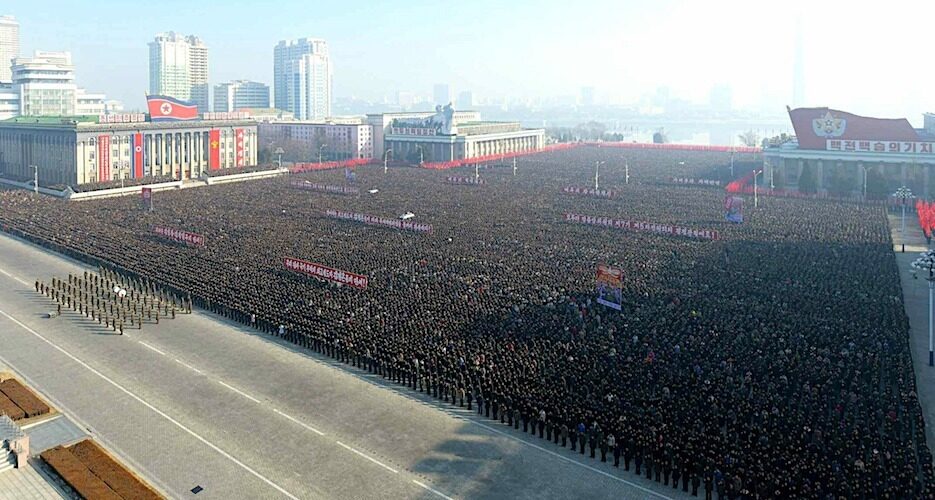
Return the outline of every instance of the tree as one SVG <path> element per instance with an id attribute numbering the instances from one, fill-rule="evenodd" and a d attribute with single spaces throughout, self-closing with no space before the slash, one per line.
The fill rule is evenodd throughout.
<path id="1" fill-rule="evenodd" d="M 832 170 L 829 182 L 829 191 L 839 195 L 846 195 L 851 193 L 856 187 L 856 180 L 852 172 L 850 173 L 845 167 L 835 165 Z"/>
<path id="2" fill-rule="evenodd" d="M 798 191 L 805 193 L 815 193 L 817 190 L 817 183 L 815 173 L 812 169 L 810 164 L 806 162 L 803 167 L 798 182 Z"/>
<path id="3" fill-rule="evenodd" d="M 606 125 L 596 121 L 589 121 L 589 122 L 577 125 L 574 130 L 575 134 L 582 139 L 593 141 L 601 139 L 606 132 Z"/>
<path id="4" fill-rule="evenodd" d="M 759 146 L 759 136 L 754 130 L 749 130 L 738 135 L 738 139 L 740 140 L 743 145 L 750 147 L 755 147 Z"/>
<path id="5" fill-rule="evenodd" d="M 885 199 L 890 193 L 888 189 L 887 182 L 883 175 L 876 168 L 872 168 L 867 171 L 867 197 L 873 199 Z"/>

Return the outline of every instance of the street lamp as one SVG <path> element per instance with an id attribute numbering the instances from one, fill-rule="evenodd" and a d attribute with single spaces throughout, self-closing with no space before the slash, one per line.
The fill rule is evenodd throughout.
<path id="1" fill-rule="evenodd" d="M 893 196 L 900 200 L 902 207 L 901 233 L 905 234 L 905 226 L 906 204 L 908 200 L 914 197 L 910 189 L 905 186 L 901 186 L 901 187 L 897 189 Z"/>
<path id="2" fill-rule="evenodd" d="M 757 178 L 758 176 L 763 173 L 763 169 L 758 170 L 760 171 L 755 171 L 754 174 L 754 208 L 758 208 L 758 199 Z"/>
<path id="3" fill-rule="evenodd" d="M 391 152 L 393 152 L 392 148 L 385 150 L 383 162 L 384 164 L 384 174 L 386 174 L 388 170 L 387 163 L 388 157 Z"/>
<path id="4" fill-rule="evenodd" d="M 323 163 L 322 162 L 322 152 L 323 148 L 327 147 L 327 144 L 321 144 L 319 148 L 319 164 Z"/>
<path id="5" fill-rule="evenodd" d="M 868 172 L 871 167 L 865 165 L 861 165 L 861 166 L 863 170 L 863 198 L 865 202 L 867 198 L 867 188 Z"/>
<path id="6" fill-rule="evenodd" d="M 629 171 L 628 161 L 626 158 L 625 160 L 625 184 L 627 184 L 628 186 L 629 180 L 629 176 L 630 178 Z"/>
<path id="7" fill-rule="evenodd" d="M 600 165 L 606 163 L 603 161 L 596 161 L 595 164 L 595 171 L 594 182 L 595 189 L 596 191 L 599 187 L 599 167 Z"/>
<path id="8" fill-rule="evenodd" d="M 935 250 L 929 250 L 920 254 L 920 257 L 911 263 L 911 267 L 914 269 L 913 274 L 915 278 L 915 271 L 923 271 L 929 273 L 925 279 L 928 283 L 929 295 L 929 323 L 928 327 L 929 339 L 929 366 L 935 366 L 935 354 L 933 354 L 933 323 L 932 319 L 933 313 L 933 294 L 935 294 Z"/>
<path id="9" fill-rule="evenodd" d="M 278 168 L 282 168 L 282 156 L 284 152 L 283 148 L 279 147 L 278 146 L 274 152 L 274 154 L 278 154 L 278 161 L 277 159 Z"/>
<path id="10" fill-rule="evenodd" d="M 415 147 L 419 150 L 420 154 L 420 165 L 423 165 L 424 163 L 424 151 L 422 146 L 420 145 L 415 145 Z"/>

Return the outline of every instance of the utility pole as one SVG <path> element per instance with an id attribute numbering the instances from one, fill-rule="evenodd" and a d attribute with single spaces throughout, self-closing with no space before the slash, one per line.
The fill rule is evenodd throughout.
<path id="1" fill-rule="evenodd" d="M 599 166 L 603 163 L 605 162 L 602 161 L 596 161 L 595 164 L 594 188 L 595 190 L 599 189 Z"/>
<path id="2" fill-rule="evenodd" d="M 757 191 L 758 193 L 757 184 L 757 176 L 763 173 L 763 172 L 762 168 L 760 171 L 754 173 L 754 208 L 758 208 L 758 200 Z"/>

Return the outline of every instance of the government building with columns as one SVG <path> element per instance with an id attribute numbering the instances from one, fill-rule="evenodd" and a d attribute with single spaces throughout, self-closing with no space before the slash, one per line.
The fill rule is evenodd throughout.
<path id="1" fill-rule="evenodd" d="M 437 106 L 436 113 L 368 115 L 368 121 L 381 131 L 375 131 L 375 136 L 382 135 L 383 149 L 379 157 L 374 151 L 376 158 L 381 159 L 383 154 L 390 150 L 389 158 L 407 161 L 440 162 L 475 158 L 498 154 L 532 151 L 545 147 L 545 131 L 541 129 L 525 129 L 517 122 L 501 122 L 481 121 L 479 113 L 475 112 L 454 111 L 450 104 L 445 106 Z"/>
<path id="2" fill-rule="evenodd" d="M 204 171 L 251 166 L 257 164 L 257 122 L 237 114 L 212 114 L 223 119 L 158 122 L 147 121 L 145 114 L 134 114 L 68 117 L 20 117 L 0 122 L 0 176 L 13 180 L 31 180 L 37 167 L 40 186 L 62 185 L 77 186 L 84 184 L 147 177 L 169 177 L 180 180 L 199 178 Z"/>
<path id="3" fill-rule="evenodd" d="M 852 192 L 859 193 L 865 190 L 868 177 L 881 178 L 888 194 L 900 186 L 907 186 L 915 193 L 926 197 L 930 196 L 935 178 L 931 171 L 935 166 L 935 115 L 925 113 L 923 129 L 914 129 L 907 119 L 885 119 L 865 117 L 829 108 L 799 108 L 788 110 L 796 137 L 783 143 L 767 144 L 764 150 L 764 183 L 786 188 L 800 188 L 803 183 L 801 174 L 808 169 L 814 177 L 815 188 L 820 193 L 844 186 Z"/>

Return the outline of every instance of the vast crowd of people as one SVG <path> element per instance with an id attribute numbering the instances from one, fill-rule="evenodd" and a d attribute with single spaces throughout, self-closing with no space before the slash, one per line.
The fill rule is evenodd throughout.
<path id="1" fill-rule="evenodd" d="M 481 168 L 482 186 L 446 185 L 447 175 L 473 175 L 473 168 L 437 172 L 411 168 L 359 167 L 356 175 L 359 197 L 292 189 L 287 177 L 154 194 L 156 211 L 144 212 L 138 196 L 71 203 L 17 191 L 0 192 L 0 223 L 5 231 L 163 285 L 203 307 L 352 364 L 545 439 L 569 453 L 581 453 L 694 494 L 727 498 L 930 498 L 935 492 L 932 466 L 909 353 L 908 328 L 884 208 L 842 202 L 762 198 L 756 211 L 749 202 L 743 225 L 724 222 L 723 188 L 667 185 L 670 176 L 725 179 L 729 159 L 724 153 L 614 150 L 590 146 L 518 159 L 516 176 L 511 166 Z M 707 241 L 565 223 L 564 212 L 719 230 L 721 240 Z M 370 277 L 366 291 L 329 284 L 284 269 L 282 258 L 293 257 Z M 408 212 L 435 229 L 428 235 L 325 218 L 327 208 L 392 217 Z M 619 312 L 595 303 L 595 271 L 601 262 L 623 269 L 623 307 Z M 166 241 L 151 232 L 154 224 L 206 235 L 206 247 L 190 247 Z M 593 186 L 595 161 L 601 161 L 599 185 L 619 192 L 613 200 L 561 194 L 566 185 Z M 298 175 L 315 182 L 343 184 L 347 179 L 341 170 Z"/>

